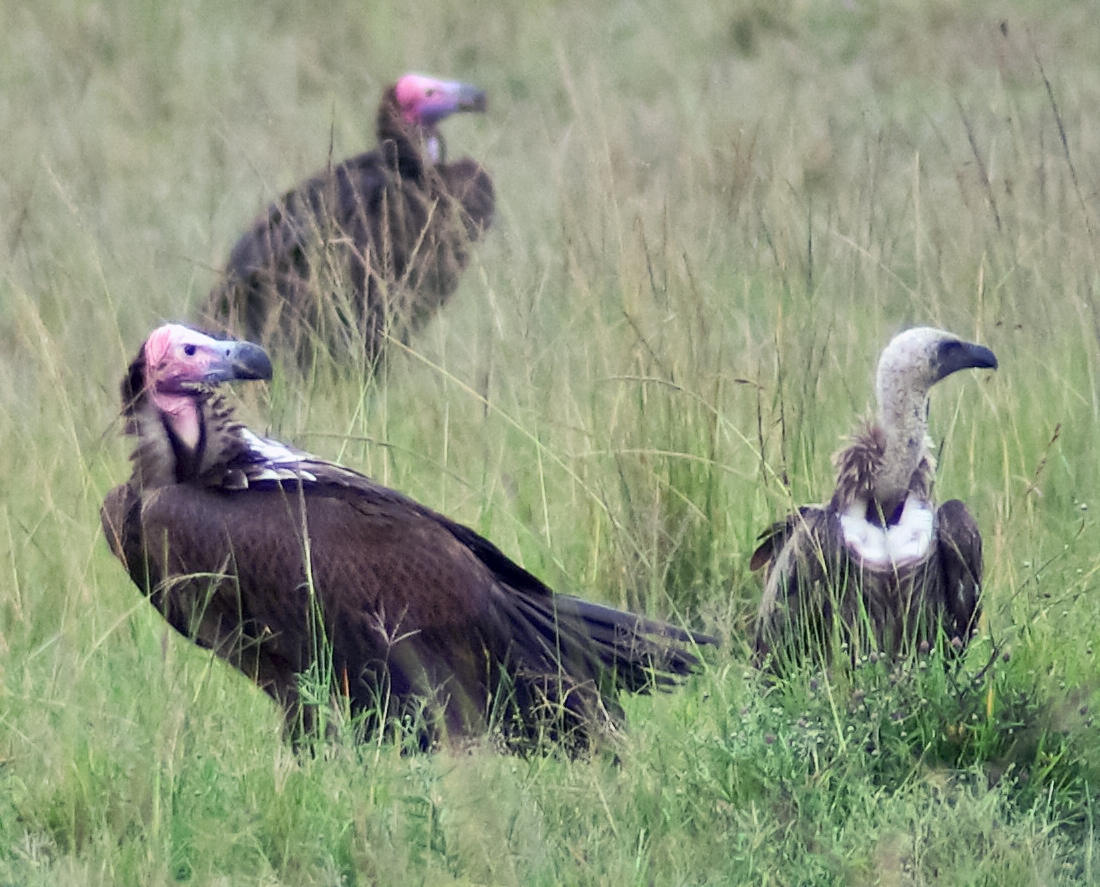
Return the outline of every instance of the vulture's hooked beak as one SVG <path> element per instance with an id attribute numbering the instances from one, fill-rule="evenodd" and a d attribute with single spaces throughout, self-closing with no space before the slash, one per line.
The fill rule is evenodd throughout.
<path id="1" fill-rule="evenodd" d="M 245 341 L 219 342 L 219 358 L 208 364 L 203 381 L 207 383 L 217 383 L 236 380 L 271 380 L 273 373 L 272 364 L 266 351 L 258 345 Z"/>
<path id="2" fill-rule="evenodd" d="M 487 105 L 486 95 L 483 90 L 473 85 L 456 81 L 436 81 L 425 89 L 424 97 L 420 103 L 417 112 L 422 123 L 429 126 L 437 123 L 451 114 L 458 112 L 485 112 Z"/>
<path id="3" fill-rule="evenodd" d="M 485 112 L 487 108 L 487 102 L 486 93 L 481 89 L 469 84 L 461 83 L 450 84 L 455 88 L 455 103 L 457 111 L 480 112 Z"/>
<path id="4" fill-rule="evenodd" d="M 990 349 L 982 345 L 956 340 L 949 340 L 941 343 L 937 349 L 935 359 L 935 378 L 939 380 L 959 370 L 983 368 L 996 370 L 998 366 L 997 358 Z"/>

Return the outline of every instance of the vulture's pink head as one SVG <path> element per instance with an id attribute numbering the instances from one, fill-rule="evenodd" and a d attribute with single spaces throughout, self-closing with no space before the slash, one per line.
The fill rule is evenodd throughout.
<path id="1" fill-rule="evenodd" d="M 122 391 L 124 411 L 131 415 L 142 394 L 148 394 L 157 408 L 182 439 L 189 442 L 197 433 L 197 402 L 205 386 L 233 380 L 271 379 L 272 365 L 266 352 L 258 346 L 248 342 L 217 339 L 185 326 L 177 324 L 167 324 L 153 331 L 147 339 L 123 382 Z"/>
<path id="2" fill-rule="evenodd" d="M 167 324 L 153 331 L 143 346 L 146 386 L 154 396 L 192 393 L 200 386 L 234 380 L 271 379 L 272 366 L 266 352 L 260 347 L 249 342 L 218 340 L 191 328 L 177 324 Z"/>
<path id="3" fill-rule="evenodd" d="M 442 80 L 411 73 L 403 76 L 398 80 L 394 88 L 397 103 L 403 117 L 407 122 L 429 128 L 453 113 L 464 111 L 484 112 L 486 108 L 486 97 L 484 91 L 466 83 Z"/>

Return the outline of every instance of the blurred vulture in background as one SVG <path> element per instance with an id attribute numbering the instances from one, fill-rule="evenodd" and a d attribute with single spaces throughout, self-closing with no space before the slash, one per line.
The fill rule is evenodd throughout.
<path id="1" fill-rule="evenodd" d="M 981 535 L 964 503 L 955 499 L 935 507 L 932 494 L 936 464 L 927 433 L 928 397 L 932 385 L 960 369 L 998 367 L 992 351 L 940 330 L 917 327 L 895 337 L 882 353 L 877 372 L 878 420 L 855 435 L 851 443 L 834 457 L 838 474 L 837 485 L 827 505 L 806 505 L 765 531 L 751 559 L 752 569 L 766 568 L 766 582 L 757 620 L 755 650 L 761 664 L 771 656 L 773 664 L 828 650 L 833 642 L 849 643 L 851 656 L 868 649 L 898 655 L 924 642 L 934 643 L 939 630 L 955 649 L 963 648 L 977 627 L 982 566 Z"/>
<path id="2" fill-rule="evenodd" d="M 696 645 L 713 643 L 713 638 L 552 591 L 479 534 L 356 472 L 258 436 L 237 422 L 214 386 L 230 379 L 269 379 L 273 371 L 265 350 L 249 343 L 216 340 L 187 327 L 169 324 L 151 333 L 123 379 L 122 397 L 128 432 L 137 437 L 132 477 L 107 495 L 100 515 L 106 538 L 134 581 L 176 630 L 239 668 L 283 707 L 292 736 L 315 728 L 318 694 L 301 692 L 303 675 L 323 678 L 370 731 L 400 722 L 423 749 L 445 740 L 490 732 L 511 750 L 527 750 L 548 739 L 576 752 L 616 729 L 623 716 L 618 693 L 670 687 L 697 667 Z"/>
<path id="3" fill-rule="evenodd" d="M 203 318 L 214 327 L 294 353 L 305 366 L 320 349 L 339 360 L 363 351 L 372 369 L 382 353 L 386 334 L 403 341 L 425 324 L 453 293 L 470 258 L 471 246 L 492 223 L 494 192 L 490 177 L 478 163 L 468 157 L 445 163 L 445 145 L 437 125 L 454 112 L 486 110 L 485 92 L 466 84 L 407 73 L 385 91 L 377 116 L 378 147 L 317 173 L 268 207 L 233 247 L 222 278 L 207 300 Z"/>

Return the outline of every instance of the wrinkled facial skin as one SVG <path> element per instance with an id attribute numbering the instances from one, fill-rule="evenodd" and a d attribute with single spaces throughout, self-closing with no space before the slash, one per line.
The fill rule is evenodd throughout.
<path id="1" fill-rule="evenodd" d="M 156 329 L 146 341 L 144 348 L 147 386 L 155 396 L 184 394 L 201 384 L 215 384 L 232 380 L 271 379 L 272 366 L 265 351 L 252 343 L 218 340 L 182 325 L 170 324 Z"/>
<path id="2" fill-rule="evenodd" d="M 471 85 L 455 81 L 444 81 L 416 74 L 406 74 L 398 81 L 395 90 L 398 104 L 406 121 L 429 128 L 453 113 L 464 111 L 484 111 L 486 107 L 486 97 L 483 91 Z"/>
<path id="3" fill-rule="evenodd" d="M 124 402 L 131 401 L 145 390 L 163 419 L 185 446 L 194 449 L 200 440 L 199 404 L 203 387 L 233 380 L 271 379 L 272 365 L 265 351 L 252 343 L 218 340 L 182 325 L 170 324 L 156 329 L 147 339 L 142 350 L 142 361 L 132 369 L 130 379 L 124 383 Z M 134 369 L 141 366 L 144 376 L 139 380 L 133 377 Z"/>

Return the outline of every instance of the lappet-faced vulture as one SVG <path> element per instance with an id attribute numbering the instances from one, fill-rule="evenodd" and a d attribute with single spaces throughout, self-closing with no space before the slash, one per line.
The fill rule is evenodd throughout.
<path id="1" fill-rule="evenodd" d="M 382 353 L 386 334 L 402 340 L 425 324 L 453 293 L 470 258 L 471 246 L 491 224 L 495 195 L 490 177 L 478 163 L 466 157 L 447 163 L 439 123 L 454 112 L 486 110 L 485 92 L 466 84 L 407 73 L 385 91 L 377 116 L 378 147 L 318 172 L 269 206 L 233 247 L 222 278 L 209 295 L 204 312 L 207 322 L 249 339 L 295 352 L 304 364 L 322 347 L 339 360 L 362 347 L 371 367 Z"/>
<path id="2" fill-rule="evenodd" d="M 404 721 L 421 747 L 489 731 L 512 749 L 532 748 L 546 738 L 574 751 L 615 729 L 622 717 L 618 694 L 672 686 L 697 667 L 696 647 L 713 638 L 571 596 L 555 593 L 476 532 L 350 469 L 258 436 L 239 424 L 214 386 L 228 379 L 270 379 L 271 363 L 258 345 L 214 339 L 187 327 L 169 324 L 151 333 L 123 379 L 122 397 L 128 432 L 137 436 L 131 479 L 108 494 L 101 512 L 104 533 L 133 580 L 175 629 L 238 667 L 283 706 L 291 732 L 313 728 L 316 711 L 299 695 L 301 675 L 325 675 L 369 730 Z"/>
<path id="3" fill-rule="evenodd" d="M 936 465 L 927 433 L 928 398 L 930 386 L 960 369 L 998 367 L 992 351 L 935 328 L 916 328 L 897 335 L 882 352 L 877 372 L 878 418 L 854 435 L 851 444 L 836 454 L 837 484 L 828 504 L 804 506 L 764 532 L 751 560 L 752 569 L 766 568 L 766 583 L 758 615 L 755 642 L 757 660 L 782 661 L 828 650 L 835 641 L 850 644 L 850 656 L 871 649 L 894 655 L 935 640 L 939 631 L 957 650 L 965 645 L 978 625 L 982 571 L 981 535 L 965 503 L 954 499 L 936 507 L 932 492 Z"/>

